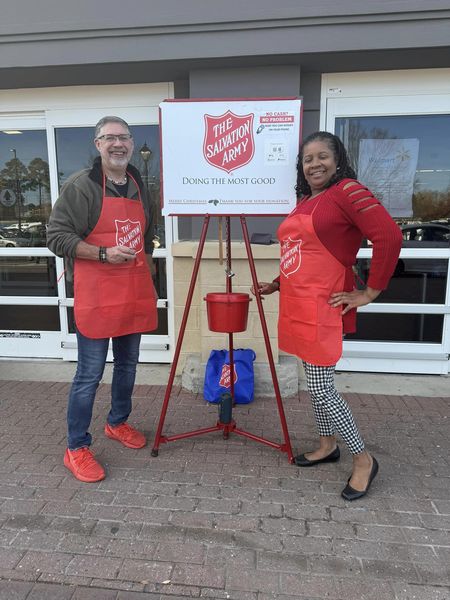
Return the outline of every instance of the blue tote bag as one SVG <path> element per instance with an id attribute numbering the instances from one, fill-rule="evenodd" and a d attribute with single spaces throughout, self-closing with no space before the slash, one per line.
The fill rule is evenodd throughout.
<path id="1" fill-rule="evenodd" d="M 206 365 L 204 387 L 204 398 L 209 402 L 214 403 L 218 403 L 221 395 L 225 392 L 229 392 L 231 385 L 229 357 L 229 351 L 225 350 L 212 350 Z M 251 349 L 233 349 L 234 372 L 234 399 L 236 404 L 246 404 L 252 402 L 254 398 L 254 372 L 253 363 L 256 357 L 255 352 Z"/>

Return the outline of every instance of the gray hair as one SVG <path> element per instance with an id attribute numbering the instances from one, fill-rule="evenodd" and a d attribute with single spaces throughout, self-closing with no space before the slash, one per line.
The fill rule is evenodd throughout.
<path id="1" fill-rule="evenodd" d="M 130 133 L 129 125 L 126 121 L 119 117 L 115 116 L 106 116 L 99 120 L 95 127 L 95 140 L 99 137 L 101 129 L 108 123 L 118 123 L 122 125 L 127 128 L 128 132 Z"/>

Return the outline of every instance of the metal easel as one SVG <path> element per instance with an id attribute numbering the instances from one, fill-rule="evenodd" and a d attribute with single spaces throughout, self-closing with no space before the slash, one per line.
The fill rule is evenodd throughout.
<path id="1" fill-rule="evenodd" d="M 286 453 L 290 464 L 294 460 L 273 357 L 261 296 L 256 294 L 256 300 L 267 353 L 284 441 L 279 443 L 264 438 L 238 428 L 233 418 L 230 423 L 223 423 L 219 420 L 213 426 L 168 436 L 162 433 L 181 349 L 189 314 L 210 219 L 210 215 L 205 215 L 200 238 L 178 337 L 173 361 L 170 372 L 157 430 L 151 454 L 154 457 L 158 456 L 160 444 L 179 440 L 222 430 L 224 438 L 228 438 L 230 433 L 237 434 Z M 231 215 L 235 217 L 239 216 L 243 234 L 254 290 L 258 289 L 258 281 L 245 216 L 240 215 Z M 232 292 L 232 275 L 230 215 L 224 215 L 226 220 L 226 292 Z M 229 333 L 230 381 L 230 392 L 234 399 L 234 371 L 233 348 L 233 333 Z"/>

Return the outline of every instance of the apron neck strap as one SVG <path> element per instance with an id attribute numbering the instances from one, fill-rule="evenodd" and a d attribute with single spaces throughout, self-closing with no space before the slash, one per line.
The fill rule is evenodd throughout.
<path id="1" fill-rule="evenodd" d="M 126 171 L 126 175 L 133 181 L 137 189 L 139 202 L 142 202 L 141 197 L 140 189 L 139 186 L 134 178 L 130 173 L 129 171 Z M 102 183 L 103 193 L 103 197 L 106 197 L 106 176 L 104 172 L 103 173 L 103 179 Z"/>

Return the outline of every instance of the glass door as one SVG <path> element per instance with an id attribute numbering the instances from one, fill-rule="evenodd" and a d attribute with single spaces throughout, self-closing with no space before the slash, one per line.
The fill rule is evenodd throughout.
<path id="1" fill-rule="evenodd" d="M 359 180 L 367 185 L 381 201 L 402 229 L 404 243 L 399 262 L 388 289 L 379 296 L 375 302 L 359 310 L 357 334 L 347 336 L 344 345 L 344 354 L 338 366 L 342 370 L 350 370 L 419 373 L 448 373 L 450 345 L 450 290 L 448 273 L 450 253 L 450 106 L 450 93 L 437 96 L 423 94 L 407 96 L 380 95 L 357 97 L 353 89 L 353 97 L 327 97 L 323 127 L 340 136 L 348 150 Z M 365 242 L 358 256 L 358 270 L 363 280 L 367 278 L 371 255 L 370 243 Z M 335 94 L 335 87 L 329 85 L 331 95 Z M 345 96 L 345 89 L 340 85 L 339 92 Z"/>
<path id="2" fill-rule="evenodd" d="M 0 356 L 11 357 L 41 357 L 54 358 L 60 356 L 60 321 L 55 259 L 46 246 L 46 229 L 51 209 L 49 165 L 45 119 L 35 115 L 9 116 L 5 115 L 0 118 Z"/>
<path id="3" fill-rule="evenodd" d="M 133 135 L 135 148 L 130 162 L 139 170 L 152 198 L 153 216 L 155 225 L 154 250 L 153 255 L 156 267 L 154 282 L 158 295 L 158 329 L 142 336 L 140 361 L 145 362 L 170 362 L 173 354 L 173 311 L 169 310 L 172 296 L 172 264 L 168 250 L 172 237 L 171 227 L 167 228 L 165 220 L 161 213 L 159 193 L 160 189 L 160 162 L 158 113 L 156 109 L 150 115 L 148 110 L 123 108 L 114 109 L 110 107 L 107 114 L 118 114 L 128 122 Z M 55 168 L 57 196 L 60 188 L 69 175 L 81 169 L 89 167 L 97 154 L 93 141 L 94 125 L 105 113 L 97 114 L 99 110 L 91 111 L 81 110 L 66 116 L 62 111 L 47 113 Z M 62 277 L 59 284 L 60 314 L 62 333 L 62 357 L 73 361 L 76 357 L 76 340 L 73 313 L 73 287 Z M 57 259 L 57 272 L 62 275 L 64 271 L 63 259 Z M 153 120 L 154 124 L 143 124 Z"/>

